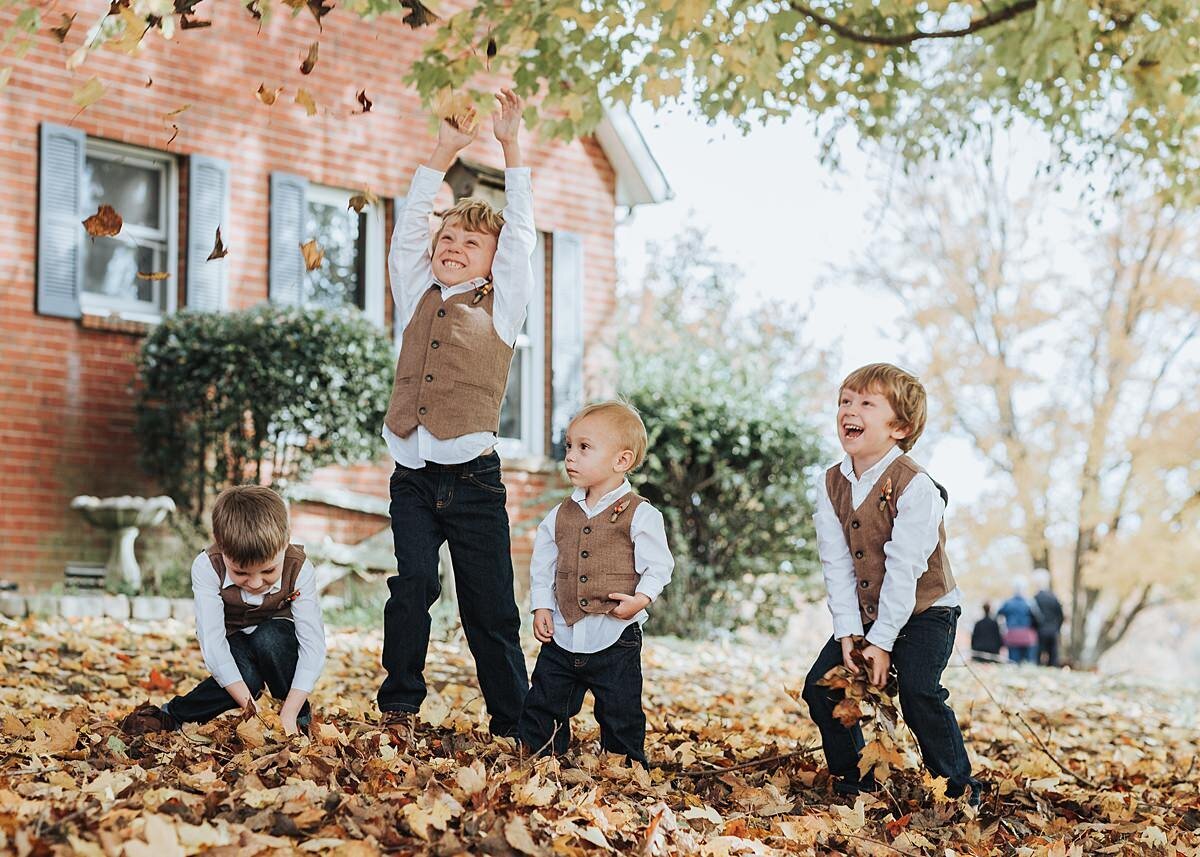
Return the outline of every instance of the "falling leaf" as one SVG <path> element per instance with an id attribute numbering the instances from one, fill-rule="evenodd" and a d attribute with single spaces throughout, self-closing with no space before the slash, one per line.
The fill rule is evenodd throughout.
<path id="1" fill-rule="evenodd" d="M 77 13 L 65 14 L 64 12 L 60 25 L 50 29 L 59 43 L 64 43 L 76 17 Z"/>
<path id="2" fill-rule="evenodd" d="M 98 237 L 113 237 L 120 233 L 123 226 L 123 220 L 111 205 L 101 204 L 96 213 L 90 216 L 82 222 L 88 235 L 94 239 Z"/>
<path id="3" fill-rule="evenodd" d="M 97 76 L 92 78 L 76 90 L 72 97 L 72 101 L 80 107 L 80 109 L 85 109 L 93 104 L 103 97 L 105 90 L 103 85 Z"/>
<path id="4" fill-rule="evenodd" d="M 356 95 L 356 99 L 361 108 L 361 113 L 366 113 L 371 111 L 373 103 L 366 95 L 364 90 L 359 90 Z"/>
<path id="5" fill-rule="evenodd" d="M 319 27 L 323 29 L 322 18 L 332 10 L 334 6 L 326 6 L 326 0 L 306 0 L 305 4 L 317 22 Z"/>
<path id="6" fill-rule="evenodd" d="M 0 68 L 0 89 L 3 89 L 8 83 L 11 77 L 12 67 Z"/>
<path id="7" fill-rule="evenodd" d="M 294 101 L 305 109 L 307 115 L 312 116 L 316 115 L 318 111 L 316 103 L 311 93 L 304 88 L 300 88 L 297 92 Z"/>
<path id="8" fill-rule="evenodd" d="M 228 250 L 223 243 L 222 239 L 220 225 L 216 230 L 214 247 L 205 261 L 210 261 L 223 258 L 228 255 Z"/>
<path id="9" fill-rule="evenodd" d="M 164 120 L 172 118 L 181 114 L 190 109 L 192 105 L 187 103 L 164 114 L 163 115 Z"/>
<path id="10" fill-rule="evenodd" d="M 307 75 L 311 73 L 317 64 L 319 44 L 317 41 L 310 44 L 306 58 L 302 62 L 300 69 L 302 74 Z"/>
<path id="11" fill-rule="evenodd" d="M 141 280 L 152 281 L 159 281 L 168 279 L 170 275 L 168 272 L 146 272 L 138 271 L 136 277 Z"/>
<path id="12" fill-rule="evenodd" d="M 299 245 L 303 254 L 306 268 L 310 272 L 320 267 L 323 261 L 323 250 L 318 244 L 316 240 L 312 239 Z"/>
<path id="13" fill-rule="evenodd" d="M 181 29 L 185 30 L 212 27 L 212 22 L 208 20 L 195 19 L 191 14 L 185 14 L 180 16 L 180 23 Z"/>
<path id="14" fill-rule="evenodd" d="M 272 90 L 267 89 L 263 82 L 256 92 L 256 97 L 264 104 L 269 106 L 274 104 L 283 89 L 282 87 L 277 87 Z"/>
<path id="15" fill-rule="evenodd" d="M 400 0 L 402 6 L 408 10 L 402 19 L 405 24 L 414 29 L 424 27 L 441 19 L 431 11 L 430 7 L 419 0 Z"/>
<path id="16" fill-rule="evenodd" d="M 465 92 L 457 92 L 448 88 L 439 91 L 432 100 L 432 110 L 440 119 L 450 119 L 465 115 L 473 105 L 470 96 Z"/>
<path id="17" fill-rule="evenodd" d="M 349 199 L 348 207 L 353 209 L 360 214 L 367 205 L 378 205 L 380 201 L 379 197 L 367 189 L 358 194 L 354 195 Z"/>

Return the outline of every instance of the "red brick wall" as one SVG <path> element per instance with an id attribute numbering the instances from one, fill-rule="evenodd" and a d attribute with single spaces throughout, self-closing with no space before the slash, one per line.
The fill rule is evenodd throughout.
<path id="1" fill-rule="evenodd" d="M 0 94 L 0 306 L 0 575 L 28 587 L 60 581 L 67 560 L 103 560 L 103 541 L 66 508 L 73 495 L 155 492 L 137 467 L 132 405 L 133 361 L 141 341 L 139 326 L 52 318 L 34 313 L 39 122 L 71 124 L 89 135 L 184 155 L 198 152 L 231 162 L 231 219 L 224 227 L 232 308 L 247 307 L 267 298 L 268 177 L 274 169 L 300 174 L 317 183 L 351 188 L 368 187 L 385 199 L 405 192 L 413 169 L 432 148 L 429 127 L 416 98 L 400 82 L 424 38 L 390 17 L 368 25 L 339 10 L 325 17 L 323 34 L 307 12 L 293 18 L 280 9 L 262 31 L 238 3 L 219 0 L 203 13 L 214 20 L 212 29 L 181 32 L 169 43 L 150 33 L 138 58 L 101 50 L 74 73 L 64 68 L 97 13 L 97 6 L 69 0 L 54 13 L 80 11 L 64 46 L 43 30 Z M 528 135 L 525 156 L 535 172 L 535 213 L 540 230 L 568 229 L 585 236 L 588 294 L 594 297 L 585 319 L 589 341 L 598 340 L 615 297 L 613 170 L 595 141 L 550 145 Z M 318 481 L 381 496 L 386 495 L 387 464 L 320 474 Z M 510 474 L 513 521 L 527 514 L 520 498 L 540 492 L 544 477 Z M 71 93 L 95 74 L 108 88 L 104 98 L 77 116 Z M 467 157 L 500 166 L 500 150 L 486 129 Z M 180 268 L 186 239 L 186 158 L 180 158 Z M 313 92 L 322 112 L 310 119 L 291 99 L 301 85 Z M 312 76 L 302 77 L 297 66 L 313 40 L 320 40 L 320 60 Z M 287 87 L 273 108 L 259 103 L 253 94 L 260 84 Z M 375 104 L 371 114 L 354 115 L 356 90 L 363 88 Z M 0 30 L 13 21 L 14 9 L 0 10 Z M 166 123 L 162 116 L 186 104 L 191 108 Z M 362 527 L 344 522 L 329 525 L 350 534 Z M 180 133 L 169 147 L 170 122 L 179 123 Z"/>

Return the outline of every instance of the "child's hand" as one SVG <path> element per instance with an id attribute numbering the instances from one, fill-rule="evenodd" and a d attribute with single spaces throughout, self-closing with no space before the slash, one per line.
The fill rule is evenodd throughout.
<path id="1" fill-rule="evenodd" d="M 543 643 L 547 643 L 551 641 L 553 637 L 553 624 L 552 611 L 549 609 L 538 609 L 534 611 L 534 631 L 536 639 Z"/>
<path id="2" fill-rule="evenodd" d="M 608 598 L 621 602 L 612 610 L 610 615 L 620 620 L 631 619 L 650 604 L 650 597 L 641 593 L 632 596 L 622 593 L 610 593 Z"/>
<path id="3" fill-rule="evenodd" d="M 495 96 L 499 104 L 499 110 L 494 115 L 493 122 L 495 138 L 502 144 L 509 144 L 517 141 L 522 115 L 522 100 L 511 89 L 503 88 Z"/>
<path id="4" fill-rule="evenodd" d="M 863 657 L 869 665 L 870 671 L 869 677 L 871 684 L 879 688 L 883 688 L 887 681 L 891 663 L 891 654 L 875 645 L 867 645 L 862 652 Z"/>
<path id="5" fill-rule="evenodd" d="M 475 139 L 478 129 L 478 117 L 474 107 L 469 107 L 464 113 L 444 118 L 439 126 L 438 139 L 438 146 L 452 149 L 456 152 L 466 147 Z"/>
<path id="6" fill-rule="evenodd" d="M 843 664 L 853 675 L 857 676 L 860 670 L 853 657 L 856 642 L 858 638 L 851 636 L 840 638 L 843 658 Z"/>
<path id="7" fill-rule="evenodd" d="M 297 714 L 286 710 L 280 710 L 280 719 L 283 730 L 288 736 L 298 734 Z"/>

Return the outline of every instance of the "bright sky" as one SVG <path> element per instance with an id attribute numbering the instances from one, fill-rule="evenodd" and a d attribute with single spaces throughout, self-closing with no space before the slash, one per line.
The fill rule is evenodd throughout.
<path id="1" fill-rule="evenodd" d="M 727 123 L 709 127 L 678 109 L 668 112 L 634 111 L 641 129 L 675 192 L 673 201 L 639 208 L 617 231 L 617 246 L 623 280 L 637 282 L 646 263 L 646 241 L 669 242 L 689 217 L 708 230 L 710 242 L 745 273 L 737 288 L 749 304 L 782 299 L 813 306 L 810 326 L 816 342 L 831 347 L 838 360 L 826 373 L 837 380 L 857 366 L 874 361 L 904 362 L 904 348 L 893 322 L 900 309 L 897 300 L 881 292 L 830 282 L 833 270 L 851 264 L 863 250 L 881 206 L 874 178 L 886 175 L 886 164 L 852 148 L 843 148 L 841 171 L 836 175 L 818 162 L 818 142 L 801 119 L 756 128 L 745 136 Z M 985 466 L 970 444 L 959 438 L 942 436 L 917 446 L 916 455 L 957 501 L 970 502 L 984 490 Z M 831 449 L 837 449 L 833 411 L 816 416 Z"/>

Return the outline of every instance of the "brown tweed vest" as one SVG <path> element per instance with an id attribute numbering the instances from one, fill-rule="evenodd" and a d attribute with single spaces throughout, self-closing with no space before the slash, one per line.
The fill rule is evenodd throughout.
<path id="1" fill-rule="evenodd" d="M 478 432 L 498 432 L 501 408 L 514 351 L 496 332 L 492 319 L 494 292 L 489 288 L 466 292 L 443 301 L 437 284 L 425 292 L 404 332 L 385 424 L 398 437 L 407 437 L 420 423 L 441 440 Z"/>
<path id="2" fill-rule="evenodd" d="M 224 608 L 226 632 L 228 636 L 242 629 L 259 624 L 267 620 L 280 617 L 291 618 L 291 603 L 298 594 L 296 583 L 306 557 L 303 546 L 290 544 L 285 553 L 279 591 L 265 595 L 261 605 L 250 605 L 243 601 L 241 589 L 236 586 L 224 587 L 226 568 L 222 554 L 214 544 L 205 550 L 218 577 Z"/>
<path id="3" fill-rule="evenodd" d="M 573 625 L 587 614 L 603 614 L 609 612 L 620 603 L 608 598 L 609 593 L 618 592 L 633 595 L 640 577 L 635 566 L 631 524 L 637 506 L 645 500 L 630 491 L 590 520 L 576 501 L 569 497 L 559 506 L 555 526 L 555 540 L 558 550 L 555 584 L 556 602 L 567 624 Z"/>
<path id="4" fill-rule="evenodd" d="M 881 475 L 862 505 L 854 510 L 851 484 L 842 474 L 837 464 L 826 472 L 826 485 L 831 502 L 845 533 L 847 543 L 854 563 L 861 619 L 865 625 L 877 619 L 879 597 L 885 573 L 884 545 L 890 541 L 899 499 L 913 478 L 924 470 L 907 455 L 901 455 Z M 915 615 L 929 608 L 936 601 L 954 588 L 955 584 L 945 549 L 944 521 L 939 527 L 939 542 L 929 558 L 927 568 L 917 581 Z M 937 486 L 945 498 L 945 490 Z"/>

